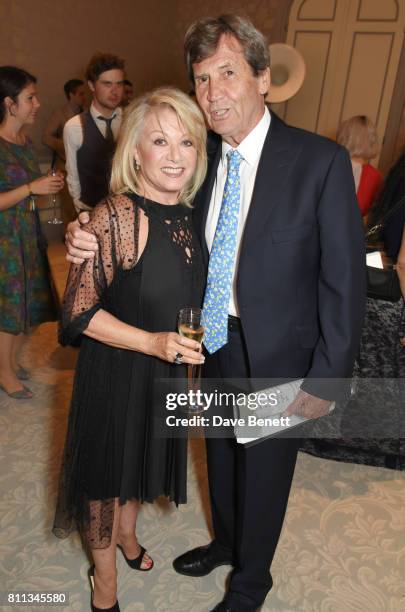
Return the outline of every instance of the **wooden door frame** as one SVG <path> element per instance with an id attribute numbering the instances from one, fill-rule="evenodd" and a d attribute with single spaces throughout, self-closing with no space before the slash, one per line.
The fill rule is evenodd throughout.
<path id="1" fill-rule="evenodd" d="M 394 88 L 392 97 L 379 160 L 379 168 L 384 175 L 395 161 L 394 157 L 397 138 L 405 105 L 405 28 L 404 35 Z M 272 30 L 270 43 L 277 42 L 285 42 L 287 38 L 290 12 L 295 0 L 285 0 L 279 9 Z"/>
<path id="2" fill-rule="evenodd" d="M 379 161 L 379 168 L 384 175 L 395 162 L 394 158 L 396 143 L 405 104 L 405 37 L 403 38 L 401 53 L 398 65 L 397 73 L 392 97 L 384 136 Z"/>
<path id="3" fill-rule="evenodd" d="M 289 20 L 290 12 L 295 0 L 284 0 L 281 5 L 277 10 L 275 17 L 275 21 L 271 31 L 270 44 L 274 43 L 285 42 L 287 37 Z"/>

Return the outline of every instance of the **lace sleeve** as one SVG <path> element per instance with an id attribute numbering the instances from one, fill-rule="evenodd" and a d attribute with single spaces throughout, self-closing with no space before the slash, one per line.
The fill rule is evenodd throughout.
<path id="1" fill-rule="evenodd" d="M 88 326 L 91 319 L 102 306 L 103 295 L 112 282 L 120 267 L 129 267 L 127 262 L 131 262 L 131 267 L 137 263 L 137 253 L 139 225 L 139 215 L 133 203 L 124 196 L 113 196 L 97 205 L 92 214 L 91 221 L 82 228 L 96 236 L 99 248 L 94 258 L 87 260 L 80 265 L 72 264 L 70 269 L 63 300 L 61 316 L 59 327 L 59 341 L 63 346 L 73 343 L 77 338 Z"/>

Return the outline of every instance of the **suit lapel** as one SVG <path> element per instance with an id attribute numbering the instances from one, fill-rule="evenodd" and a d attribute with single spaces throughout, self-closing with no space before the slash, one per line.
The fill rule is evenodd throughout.
<path id="1" fill-rule="evenodd" d="M 240 261 L 248 251 L 250 246 L 255 243 L 259 232 L 265 227 L 275 206 L 282 204 L 284 186 L 301 148 L 292 144 L 288 127 L 272 113 L 271 118 L 271 124 L 263 148 L 257 171 L 252 197 L 242 239 L 240 254 Z"/>
<path id="2" fill-rule="evenodd" d="M 256 243 L 258 233 L 265 227 L 274 207 L 280 204 L 284 186 L 292 168 L 295 160 L 301 150 L 300 146 L 292 145 L 288 127 L 275 115 L 271 112 L 271 124 L 266 137 L 258 167 L 252 198 L 245 226 L 240 252 L 240 263 L 248 252 L 250 245 Z M 207 176 L 195 200 L 195 206 L 193 215 L 194 225 L 199 236 L 205 264 L 208 264 L 209 255 L 205 237 L 205 228 L 207 216 L 221 154 L 221 139 L 214 134 L 209 133 L 207 146 L 208 164 Z"/>

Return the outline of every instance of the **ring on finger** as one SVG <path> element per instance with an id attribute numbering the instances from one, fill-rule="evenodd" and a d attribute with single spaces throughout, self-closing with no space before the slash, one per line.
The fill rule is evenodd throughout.
<path id="1" fill-rule="evenodd" d="M 183 362 L 183 355 L 180 353 L 176 353 L 174 360 L 174 364 L 179 365 L 181 365 Z"/>

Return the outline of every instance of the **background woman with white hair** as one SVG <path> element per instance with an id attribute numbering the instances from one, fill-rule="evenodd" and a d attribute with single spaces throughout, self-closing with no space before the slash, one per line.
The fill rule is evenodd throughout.
<path id="1" fill-rule="evenodd" d="M 342 145 L 348 150 L 351 159 L 358 203 L 363 217 L 366 216 L 373 203 L 377 198 L 380 192 L 383 182 L 383 178 L 381 174 L 375 167 L 370 164 L 370 161 L 377 156 L 379 149 L 378 139 L 376 129 L 372 121 L 366 115 L 358 115 L 350 118 L 342 123 L 339 127 L 337 134 L 337 142 Z"/>

